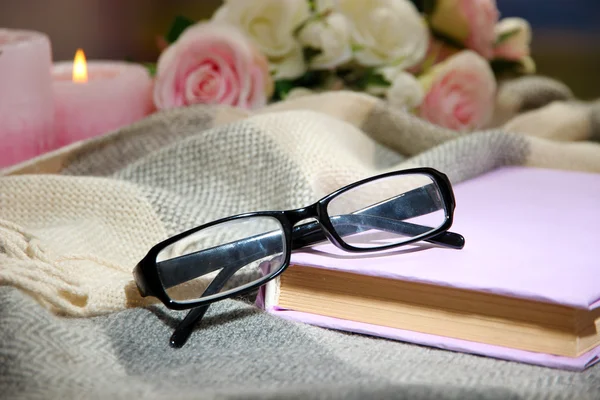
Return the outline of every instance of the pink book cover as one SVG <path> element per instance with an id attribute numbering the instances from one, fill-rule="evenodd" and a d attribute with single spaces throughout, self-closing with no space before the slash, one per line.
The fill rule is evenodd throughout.
<path id="1" fill-rule="evenodd" d="M 453 186 L 457 204 L 451 231 L 463 234 L 466 244 L 462 251 L 434 246 L 415 246 L 383 255 L 374 253 L 359 255 L 341 251 L 330 243 L 320 244 L 294 253 L 290 262 L 318 268 L 338 269 L 364 274 L 473 290 L 569 306 L 589 310 L 600 307 L 600 189 L 600 174 L 521 167 L 503 167 Z M 371 335 L 450 350 L 561 369 L 580 371 L 600 361 L 600 346 L 576 358 L 519 350 L 458 339 L 362 323 L 278 308 L 276 304 L 278 280 L 268 283 L 256 302 L 259 306 L 280 317 L 327 328 Z M 365 268 L 364 257 L 368 257 L 369 269 Z"/>

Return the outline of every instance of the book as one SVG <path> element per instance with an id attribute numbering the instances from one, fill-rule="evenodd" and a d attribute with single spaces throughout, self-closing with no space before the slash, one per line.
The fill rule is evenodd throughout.
<path id="1" fill-rule="evenodd" d="M 503 359 L 569 370 L 582 370 L 600 361 L 600 174 L 522 167 L 503 167 L 453 186 L 457 205 L 451 230 L 464 236 L 467 244 L 460 250 L 440 247 L 424 242 L 379 253 L 360 254 L 345 252 L 326 242 L 294 252 L 288 270 L 266 285 L 259 302 L 267 311 L 284 318 L 324 327 Z"/>

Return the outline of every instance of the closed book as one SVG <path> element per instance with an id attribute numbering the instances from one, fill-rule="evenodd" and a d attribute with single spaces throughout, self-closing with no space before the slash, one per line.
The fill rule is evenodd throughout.
<path id="1" fill-rule="evenodd" d="M 351 253 L 343 251 L 327 242 L 293 252 L 290 266 L 282 275 L 265 286 L 257 302 L 267 310 L 281 317 L 328 328 L 377 336 L 457 351 L 569 370 L 583 370 L 600 360 L 600 174 L 521 167 L 503 167 L 456 185 L 454 189 L 457 205 L 451 230 L 465 236 L 466 244 L 461 251 L 422 242 L 379 253 Z"/>

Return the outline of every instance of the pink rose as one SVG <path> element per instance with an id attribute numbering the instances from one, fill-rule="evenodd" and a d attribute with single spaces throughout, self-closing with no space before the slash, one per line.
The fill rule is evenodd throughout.
<path id="1" fill-rule="evenodd" d="M 489 122 L 493 111 L 496 86 L 494 75 L 487 61 L 471 50 L 464 50 L 433 67 L 429 73 L 419 78 L 426 93 L 425 97 L 419 109 L 419 116 L 437 125 L 459 131 L 471 131 L 482 127 Z"/>
<path id="2" fill-rule="evenodd" d="M 499 14 L 495 0 L 438 0 L 433 13 L 430 17 L 430 23 L 433 30 L 477 52 L 487 59 L 491 59 L 494 53 L 493 52 L 496 36 L 494 28 L 499 18 Z"/>
<path id="3" fill-rule="evenodd" d="M 530 55 L 531 28 L 528 22 L 521 18 L 505 18 L 498 23 L 495 28 L 497 44 L 494 51 L 495 58 L 517 61 L 521 60 Z"/>
<path id="4" fill-rule="evenodd" d="M 487 59 L 493 58 L 493 48 L 496 37 L 494 27 L 499 18 L 499 14 L 495 0 L 461 0 L 460 6 L 469 24 L 470 29 L 465 43 L 468 48 L 474 50 Z"/>
<path id="5" fill-rule="evenodd" d="M 211 22 L 203 22 L 186 29 L 176 42 L 169 46 L 159 57 L 154 92 L 154 103 L 158 109 L 167 109 L 195 104 L 224 104 L 249 109 L 253 109 L 265 105 L 273 90 L 273 83 L 269 73 L 267 60 L 249 40 L 237 29 L 229 25 Z"/>

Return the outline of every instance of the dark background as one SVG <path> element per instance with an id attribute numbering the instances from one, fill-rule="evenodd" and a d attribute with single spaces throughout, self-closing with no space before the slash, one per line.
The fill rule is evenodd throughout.
<path id="1" fill-rule="evenodd" d="M 166 32 L 173 17 L 179 14 L 195 19 L 208 18 L 221 2 L 216 0 L 0 0 L 0 27 L 31 29 L 47 33 L 52 40 L 54 60 L 71 60 L 77 47 L 82 47 L 89 59 L 130 59 L 136 61 L 155 61 L 158 54 L 155 37 Z M 568 84 L 579 97 L 585 99 L 600 98 L 600 0 L 496 0 L 502 16 L 520 16 L 528 20 L 533 28 L 532 54 L 538 66 L 538 73 L 557 78 Z"/>

